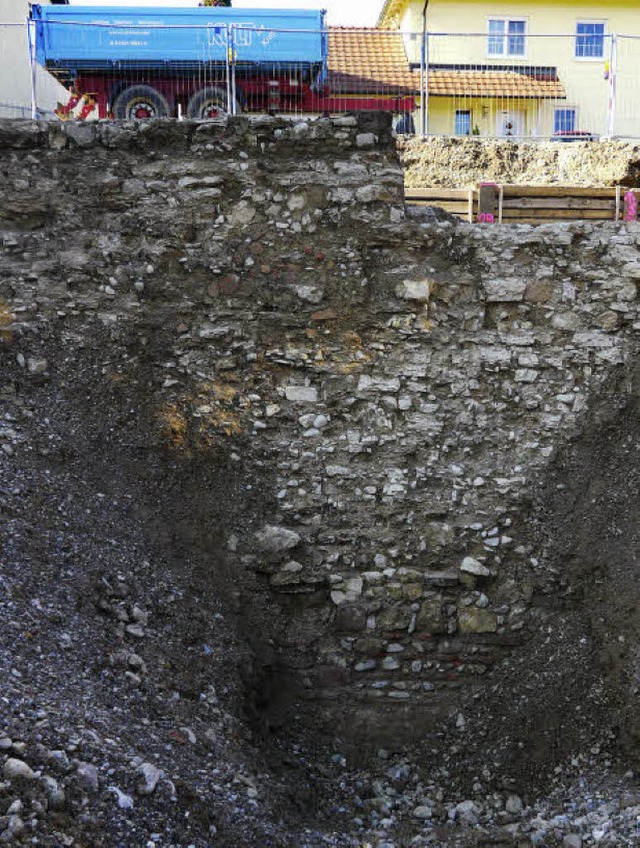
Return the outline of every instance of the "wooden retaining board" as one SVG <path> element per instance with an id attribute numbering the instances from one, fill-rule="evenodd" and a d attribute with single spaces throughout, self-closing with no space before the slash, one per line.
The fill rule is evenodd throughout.
<path id="1" fill-rule="evenodd" d="M 482 192 L 484 213 L 491 207 L 496 222 L 542 224 L 556 221 L 589 220 L 613 221 L 623 219 L 623 193 L 628 190 L 622 187 L 599 188 L 556 186 L 525 186 L 486 184 L 473 189 L 449 189 L 445 187 L 435 187 L 418 189 L 408 188 L 405 192 L 405 202 L 421 206 L 436 206 L 467 221 L 477 222 L 480 196 Z"/>

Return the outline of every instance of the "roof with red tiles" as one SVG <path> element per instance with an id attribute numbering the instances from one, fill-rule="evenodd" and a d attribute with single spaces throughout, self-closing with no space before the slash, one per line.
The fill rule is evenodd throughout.
<path id="1" fill-rule="evenodd" d="M 506 70 L 491 70 L 438 69 L 429 71 L 429 96 L 504 98 L 537 99 L 566 99 L 566 93 L 562 84 L 555 74 L 541 75 L 535 72 L 529 73 Z"/>
<path id="2" fill-rule="evenodd" d="M 420 72 L 410 67 L 401 33 L 373 28 L 357 30 L 335 27 L 329 29 L 329 80 L 332 93 L 401 94 L 412 95 L 420 93 Z M 564 99 L 567 95 L 553 68 L 544 72 L 521 70 L 482 70 L 438 68 L 429 71 L 429 92 L 430 96 L 545 99 Z"/>
<path id="3" fill-rule="evenodd" d="M 405 50 L 402 36 L 398 33 L 380 29 L 354 30 L 332 27 L 329 31 L 329 69 L 330 85 L 333 92 L 366 93 L 419 93 L 419 76 L 411 71 Z"/>

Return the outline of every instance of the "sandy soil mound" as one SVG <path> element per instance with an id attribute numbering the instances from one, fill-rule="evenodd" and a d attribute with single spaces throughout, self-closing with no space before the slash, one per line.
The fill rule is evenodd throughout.
<path id="1" fill-rule="evenodd" d="M 405 168 L 405 185 L 412 188 L 437 186 L 468 187 L 483 179 L 508 184 L 531 185 L 544 185 L 609 186 L 614 185 L 637 186 L 640 174 L 640 144 L 613 141 L 558 143 L 549 142 L 543 143 L 480 140 L 472 138 L 432 138 L 425 141 L 414 138 L 399 137 L 398 146 Z"/>

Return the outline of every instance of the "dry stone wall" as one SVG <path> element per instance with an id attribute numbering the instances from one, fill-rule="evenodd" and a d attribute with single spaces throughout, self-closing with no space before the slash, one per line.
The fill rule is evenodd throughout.
<path id="1" fill-rule="evenodd" d="M 556 586 L 532 526 L 531 502 L 556 449 L 580 431 L 594 396 L 629 367 L 638 330 L 639 230 L 636 225 L 575 223 L 555 226 L 498 228 L 404 219 L 402 174 L 387 119 L 358 116 L 312 122 L 241 118 L 202 124 L 164 122 L 54 126 L 15 122 L 0 123 L 0 166 L 5 194 L 0 210 L 0 291 L 1 353 L 10 363 L 13 396 L 35 380 L 44 392 L 67 392 L 91 359 L 93 394 L 69 400 L 81 411 L 117 386 L 131 415 L 144 408 L 137 440 L 122 451 L 165 450 L 180 460 L 218 465 L 256 497 L 230 511 L 218 549 L 255 651 L 255 679 L 261 679 L 261 707 L 275 725 L 291 710 L 356 737 L 405 739 L 491 687 L 492 674 L 508 657 L 523 651 L 542 620 L 536 599 Z M 0 446 L 17 461 L 30 449 L 19 417 L 0 423 Z M 117 429 L 116 411 L 104 405 L 105 421 Z"/>

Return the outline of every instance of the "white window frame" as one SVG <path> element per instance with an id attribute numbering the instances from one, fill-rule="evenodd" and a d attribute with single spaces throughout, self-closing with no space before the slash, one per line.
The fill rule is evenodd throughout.
<path id="1" fill-rule="evenodd" d="M 555 135 L 556 130 L 555 127 L 555 120 L 557 111 L 574 112 L 575 118 L 575 125 L 573 131 L 569 132 L 578 132 L 580 124 L 579 121 L 579 109 L 577 105 L 567 104 L 560 105 L 556 105 L 552 108 L 554 109 L 553 116 L 553 134 Z"/>
<path id="2" fill-rule="evenodd" d="M 606 47 L 608 36 L 607 19 L 586 19 L 580 18 L 575 20 L 574 35 L 574 40 L 573 59 L 578 62 L 607 62 Z M 576 56 L 577 42 L 579 36 L 577 30 L 579 24 L 603 24 L 603 53 L 601 57 L 591 56 Z"/>
<path id="3" fill-rule="evenodd" d="M 527 16 L 499 15 L 491 15 L 487 17 L 487 57 L 494 59 L 526 59 L 528 52 L 529 30 L 529 20 Z M 507 52 L 509 35 L 508 30 L 508 26 L 509 22 L 523 22 L 525 26 L 522 36 L 524 40 L 524 51 L 520 54 L 512 54 Z M 505 48 L 505 52 L 501 53 L 492 53 L 489 49 L 490 38 L 502 37 Z M 490 23 L 493 21 L 503 21 L 505 24 L 505 33 L 501 36 L 490 32 Z"/>
<path id="4" fill-rule="evenodd" d="M 471 137 L 473 134 L 473 112 L 470 108 L 468 109 L 455 109 L 454 114 L 454 136 L 462 138 L 467 137 Z M 459 113 L 468 114 L 469 118 L 469 133 L 456 133 L 456 118 Z"/>

